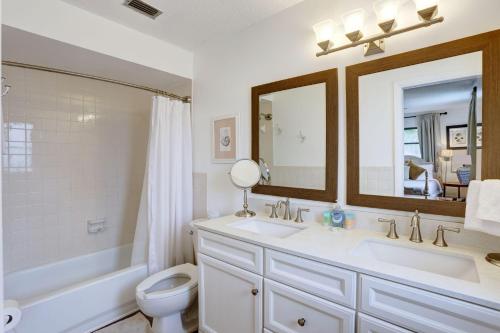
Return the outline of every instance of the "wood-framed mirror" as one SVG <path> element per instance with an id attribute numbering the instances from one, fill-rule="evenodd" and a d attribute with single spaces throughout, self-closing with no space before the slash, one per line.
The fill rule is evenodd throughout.
<path id="1" fill-rule="evenodd" d="M 347 201 L 349 205 L 411 211 L 416 209 L 424 213 L 462 217 L 465 213 L 465 199 L 469 180 L 500 178 L 500 30 L 490 32 L 346 67 L 347 147 Z"/>
<path id="2" fill-rule="evenodd" d="M 259 163 L 264 176 L 259 184 L 251 190 L 255 193 L 329 202 L 334 202 L 337 198 L 338 119 L 338 97 L 337 68 L 252 87 L 252 159 Z"/>

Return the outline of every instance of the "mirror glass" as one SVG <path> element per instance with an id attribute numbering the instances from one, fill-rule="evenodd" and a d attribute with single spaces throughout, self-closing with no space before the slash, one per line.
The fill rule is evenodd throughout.
<path id="1" fill-rule="evenodd" d="M 259 158 L 261 165 L 266 165 L 268 171 L 264 184 L 276 186 L 323 190 L 325 189 L 326 131 L 326 83 L 320 83 L 271 93 L 259 96 Z"/>
<path id="2" fill-rule="evenodd" d="M 467 54 L 376 73 L 359 77 L 359 182 L 361 194 L 415 198 L 427 200 L 456 201 L 465 201 L 469 180 L 481 178 L 482 120 L 482 52 Z"/>
<path id="3" fill-rule="evenodd" d="M 243 159 L 234 163 L 230 171 L 230 177 L 233 183 L 236 187 L 244 189 L 248 189 L 256 185 L 259 181 L 261 177 L 261 173 L 259 165 L 255 161 L 248 159 Z"/>

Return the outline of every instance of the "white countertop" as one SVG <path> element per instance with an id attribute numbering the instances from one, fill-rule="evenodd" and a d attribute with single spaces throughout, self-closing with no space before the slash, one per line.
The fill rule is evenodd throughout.
<path id="1" fill-rule="evenodd" d="M 245 219 L 232 216 L 223 217 L 196 223 L 199 229 L 204 230 L 295 255 L 397 282 L 496 309 L 500 311 L 500 267 L 488 263 L 484 258 L 486 253 L 474 248 L 458 247 L 452 246 L 445 248 L 440 248 L 433 245 L 432 240 L 424 239 L 424 243 L 417 244 L 409 241 L 407 236 L 401 236 L 396 240 L 388 239 L 384 233 L 369 231 L 361 229 L 332 231 L 316 222 L 302 224 L 306 229 L 285 238 L 277 238 L 234 228 L 227 225 L 233 222 Z M 419 249 L 425 249 L 444 253 L 469 256 L 474 259 L 479 277 L 479 282 L 472 282 L 402 266 L 383 262 L 351 254 L 354 249 L 362 242 L 369 239 L 377 240 L 392 244 Z M 265 216 L 257 215 L 257 219 L 287 225 L 298 226 L 292 221 L 285 221 L 281 219 L 270 219 Z"/>

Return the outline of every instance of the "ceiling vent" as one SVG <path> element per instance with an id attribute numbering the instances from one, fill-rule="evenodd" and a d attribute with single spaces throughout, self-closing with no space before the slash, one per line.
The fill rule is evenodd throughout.
<path id="1" fill-rule="evenodd" d="M 159 16 L 162 12 L 156 8 L 140 0 L 126 0 L 124 4 L 124 5 L 137 11 L 153 19 L 154 19 Z"/>

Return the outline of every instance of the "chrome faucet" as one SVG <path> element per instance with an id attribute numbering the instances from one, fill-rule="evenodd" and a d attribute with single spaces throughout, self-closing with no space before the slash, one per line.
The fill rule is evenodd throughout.
<path id="1" fill-rule="evenodd" d="M 277 205 L 279 205 L 280 209 L 283 204 L 284 204 L 285 211 L 284 212 L 283 219 L 286 220 L 290 220 L 292 219 L 291 215 L 290 204 L 290 199 L 288 198 L 284 201 L 282 200 L 278 201 Z"/>
<path id="2" fill-rule="evenodd" d="M 420 229 L 420 218 L 418 210 L 416 210 L 411 220 L 411 225 L 410 223 L 411 230 L 410 241 L 418 243 L 422 243 L 423 242 Z"/>

